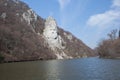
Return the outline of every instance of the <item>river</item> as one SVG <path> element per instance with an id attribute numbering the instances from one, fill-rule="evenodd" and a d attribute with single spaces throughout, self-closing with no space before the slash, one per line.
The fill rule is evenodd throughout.
<path id="1" fill-rule="evenodd" d="M 85 58 L 69 60 L 57 60 L 39 61 L 23 62 L 7 63 L 0 64 L 0 80 L 120 80 L 120 60 L 106 59 L 101 59 L 94 57 L 96 58 Z"/>

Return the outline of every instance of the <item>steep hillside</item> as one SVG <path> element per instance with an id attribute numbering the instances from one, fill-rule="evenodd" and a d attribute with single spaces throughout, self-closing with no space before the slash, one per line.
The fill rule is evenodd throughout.
<path id="1" fill-rule="evenodd" d="M 39 16 L 31 9 L 24 3 L 20 1 L 16 0 L 1 0 L 0 3 L 0 54 L 3 58 L 4 56 L 4 61 L 18 61 L 35 60 L 54 59 L 62 59 L 77 58 L 82 57 L 93 56 L 94 55 L 92 50 L 88 47 L 81 41 L 75 37 L 69 32 L 62 30 L 64 29 L 59 28 L 55 20 L 51 17 L 49 17 L 45 20 Z"/>

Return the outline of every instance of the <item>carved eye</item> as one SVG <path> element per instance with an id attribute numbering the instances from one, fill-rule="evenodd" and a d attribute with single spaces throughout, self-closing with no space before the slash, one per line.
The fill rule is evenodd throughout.
<path id="1" fill-rule="evenodd" d="M 57 37 L 53 38 L 56 39 L 57 39 Z"/>

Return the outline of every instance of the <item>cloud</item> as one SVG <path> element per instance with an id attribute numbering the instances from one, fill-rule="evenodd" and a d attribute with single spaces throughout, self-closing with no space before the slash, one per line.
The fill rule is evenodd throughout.
<path id="1" fill-rule="evenodd" d="M 106 27 L 112 24 L 117 24 L 115 23 L 120 21 L 120 11 L 110 10 L 111 11 L 107 11 L 104 13 L 91 16 L 87 23 L 87 25 L 92 26 L 105 27 L 106 25 Z"/>
<path id="2" fill-rule="evenodd" d="M 106 12 L 94 15 L 90 16 L 90 17 L 87 22 L 88 27 L 89 26 L 96 27 L 106 28 L 107 27 L 111 27 L 111 25 L 114 26 L 112 25 L 116 25 L 120 24 L 120 0 L 113 0 L 113 4 L 110 6 L 112 6 L 111 9 L 106 11 Z"/>
<path id="3" fill-rule="evenodd" d="M 113 0 L 112 8 L 113 7 L 120 7 L 120 0 Z"/>
<path id="4" fill-rule="evenodd" d="M 58 0 L 59 4 L 60 4 L 60 8 L 63 9 L 64 9 L 65 6 L 69 4 L 71 0 Z"/>
<path id="5" fill-rule="evenodd" d="M 116 28 L 120 27 L 120 0 L 112 0 L 112 5 L 110 5 L 110 9 L 109 9 L 102 13 L 94 14 L 96 15 L 91 15 L 88 19 L 86 23 L 87 26 L 86 27 L 91 31 L 93 32 L 90 33 L 92 37 L 93 36 L 96 38 L 90 38 L 89 36 L 90 40 L 89 38 L 90 41 L 86 41 L 86 42 L 89 46 L 90 44 L 92 48 L 96 47 L 100 40 L 101 42 L 101 39 L 105 39 L 106 38 L 106 34 L 112 30 L 113 29 L 118 29 Z M 92 42 L 93 41 L 95 42 Z"/>

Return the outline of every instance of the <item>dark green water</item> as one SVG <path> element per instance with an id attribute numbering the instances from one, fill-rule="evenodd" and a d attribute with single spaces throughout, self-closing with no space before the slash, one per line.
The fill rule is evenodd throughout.
<path id="1" fill-rule="evenodd" d="M 80 58 L 82 59 L 66 60 L 58 60 L 42 61 L 24 62 L 12 63 L 8 63 L 0 64 L 0 80 L 120 80 L 120 60 L 105 59 L 93 58 Z"/>

